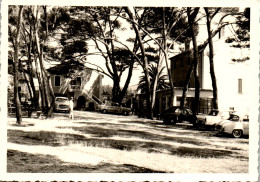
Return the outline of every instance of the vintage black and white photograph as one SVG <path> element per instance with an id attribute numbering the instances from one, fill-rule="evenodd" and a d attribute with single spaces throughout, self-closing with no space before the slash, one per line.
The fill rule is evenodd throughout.
<path id="1" fill-rule="evenodd" d="M 258 131 L 259 83 L 258 79 L 259 69 L 259 44 L 258 40 L 259 26 L 259 18 L 251 14 L 259 15 L 259 9 L 256 2 L 226 6 L 178 5 L 125 5 L 61 4 L 30 4 L 26 3 L 2 4 L 2 13 L 8 16 L 2 16 L 1 27 L 1 109 L 3 132 L 1 141 L 5 146 L 0 153 L 4 155 L 3 172 L 9 180 L 19 179 L 19 174 L 33 175 L 41 173 L 41 177 L 32 179 L 42 180 L 51 173 L 55 175 L 72 174 L 115 174 L 155 175 L 159 176 L 179 174 L 213 174 L 223 178 L 225 174 L 232 179 L 257 179 L 258 149 Z M 252 21 L 258 22 L 253 27 Z M 101 177 L 97 180 L 106 180 Z"/>

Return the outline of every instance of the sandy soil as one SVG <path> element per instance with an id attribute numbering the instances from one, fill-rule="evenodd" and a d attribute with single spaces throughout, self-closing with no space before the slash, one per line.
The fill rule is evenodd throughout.
<path id="1" fill-rule="evenodd" d="M 249 140 L 246 138 L 236 139 L 224 136 L 220 137 L 216 136 L 216 132 L 208 131 L 200 131 L 194 130 L 189 126 L 164 126 L 161 121 L 155 120 L 140 119 L 135 116 L 125 116 L 95 113 L 91 112 L 75 111 L 75 120 L 70 120 L 67 114 L 61 113 L 55 113 L 53 118 L 47 119 L 24 118 L 21 126 L 15 125 L 15 118 L 9 118 L 8 123 L 8 162 L 7 166 L 8 172 L 30 172 L 37 173 L 54 172 L 61 173 L 66 172 L 90 173 L 94 172 L 117 173 L 154 173 L 158 172 L 183 173 L 209 173 L 233 173 L 248 172 L 248 144 Z"/>

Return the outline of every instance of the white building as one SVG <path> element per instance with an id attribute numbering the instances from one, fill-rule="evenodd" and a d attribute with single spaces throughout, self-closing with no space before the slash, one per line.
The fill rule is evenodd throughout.
<path id="1" fill-rule="evenodd" d="M 220 110 L 235 110 L 244 113 L 249 113 L 250 103 L 249 101 L 250 97 L 250 85 L 252 64 L 250 59 L 243 62 L 234 62 L 233 59 L 239 59 L 247 57 L 250 58 L 250 52 L 249 48 L 238 48 L 232 47 L 230 43 L 226 43 L 226 39 L 231 36 L 236 36 L 235 31 L 236 25 L 227 25 L 213 38 L 214 54 L 214 63 L 218 92 L 218 102 Z M 212 101 L 213 97 L 212 84 L 210 73 L 209 56 L 209 49 L 208 45 L 204 50 L 200 50 L 199 74 L 200 82 L 200 99 L 199 112 L 207 113 L 212 107 Z M 186 79 L 188 71 L 192 62 L 193 55 L 192 51 L 184 51 L 170 58 L 172 78 L 175 88 L 175 92 L 174 105 L 180 105 L 180 99 L 182 96 L 182 89 Z M 158 114 L 168 107 L 170 94 L 170 90 L 158 91 L 156 96 L 155 107 L 155 115 Z M 206 22 L 203 18 L 199 23 L 199 34 L 197 37 L 198 45 L 202 44 L 208 38 Z M 191 108 L 195 93 L 194 78 L 192 78 L 190 82 L 185 105 Z M 218 17 L 214 17 L 215 23 L 212 22 L 212 28 L 214 31 L 217 27 L 216 22 L 223 16 L 219 13 Z M 145 96 L 141 94 L 139 97 L 139 105 L 145 102 Z M 227 21 L 234 22 L 234 17 L 230 17 Z"/>
<path id="2" fill-rule="evenodd" d="M 235 33 L 236 25 L 227 25 L 213 38 L 214 54 L 214 63 L 215 73 L 217 81 L 219 109 L 224 110 L 234 109 L 234 110 L 248 113 L 250 105 L 249 101 L 250 95 L 250 82 L 252 65 L 250 59 L 243 62 L 235 62 L 231 59 L 239 59 L 247 57 L 250 58 L 250 52 L 249 48 L 238 48 L 232 47 L 230 43 L 225 42 L 228 37 L 236 37 Z M 200 95 L 203 97 L 213 98 L 213 96 L 206 96 L 202 90 L 212 90 L 212 85 L 210 73 L 209 56 L 209 50 L 208 45 L 205 50 L 200 53 L 201 58 L 199 66 L 200 79 L 201 83 L 201 87 L 202 91 Z M 185 72 L 189 67 L 185 61 L 190 61 L 191 58 L 185 58 L 184 55 L 179 57 L 177 56 L 178 58 L 174 60 L 174 56 L 171 62 L 173 74 L 173 80 L 177 86 L 181 87 L 184 82 L 184 78 L 186 78 Z M 206 40 L 208 36 L 207 32 L 207 28 L 205 20 L 203 20 L 199 23 L 200 29 L 199 27 L 200 33 L 197 38 L 199 43 L 198 44 L 202 43 Z M 194 92 L 189 92 L 187 97 L 194 97 Z M 213 27 L 212 29 L 216 28 L 216 23 L 212 23 Z M 194 88 L 194 84 L 192 82 L 190 88 Z M 218 21 L 221 16 L 220 14 L 219 17 L 214 18 Z M 230 18 L 229 21 L 234 21 L 234 18 Z M 180 78 L 179 78 L 181 74 L 185 74 Z M 179 101 L 174 104 L 179 105 Z M 182 69 L 181 65 L 185 65 Z M 188 54 L 191 55 L 192 53 Z"/>

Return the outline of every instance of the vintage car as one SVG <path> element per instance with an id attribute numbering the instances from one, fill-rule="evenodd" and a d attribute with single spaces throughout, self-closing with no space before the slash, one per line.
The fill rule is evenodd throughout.
<path id="1" fill-rule="evenodd" d="M 244 116 L 236 112 L 230 115 L 230 118 L 221 122 L 216 126 L 216 130 L 218 130 L 222 135 L 222 133 L 231 134 L 233 137 L 238 138 L 244 135 L 249 135 L 249 117 L 248 115 L 244 115 Z"/>
<path id="2" fill-rule="evenodd" d="M 236 112 L 234 111 L 221 111 L 214 109 L 210 111 L 209 114 L 200 114 L 196 115 L 196 124 L 199 129 L 215 129 L 215 126 L 221 122 L 222 121 L 229 118 L 231 113 Z"/>
<path id="3" fill-rule="evenodd" d="M 131 108 L 124 107 L 119 105 L 118 103 L 112 102 L 108 102 L 100 105 L 98 105 L 98 110 L 103 113 L 105 114 L 106 113 L 113 113 L 118 114 L 129 115 L 133 112 L 131 112 Z"/>
<path id="4" fill-rule="evenodd" d="M 182 108 L 182 109 L 178 106 L 173 106 L 171 107 L 170 107 L 165 110 L 160 114 L 160 118 L 162 119 L 164 124 L 174 124 L 179 123 L 185 121 L 189 121 L 187 122 L 193 123 L 194 119 L 194 118 L 193 114 L 191 110 L 187 108 Z"/>
<path id="5" fill-rule="evenodd" d="M 54 110 L 58 112 L 61 111 L 67 112 L 68 114 L 69 110 L 69 99 L 66 97 L 56 97 L 55 100 L 55 105 Z"/>

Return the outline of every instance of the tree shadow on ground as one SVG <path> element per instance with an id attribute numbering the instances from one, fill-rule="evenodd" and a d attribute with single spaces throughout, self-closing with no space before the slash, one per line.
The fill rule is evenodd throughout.
<path id="1" fill-rule="evenodd" d="M 10 173 L 165 173 L 162 171 L 157 171 L 146 168 L 133 165 L 129 164 L 121 164 L 101 163 L 97 165 L 89 165 L 79 164 L 67 163 L 60 160 L 56 157 L 50 155 L 32 154 L 27 153 L 14 150 L 7 150 L 7 172 Z"/>
<path id="2" fill-rule="evenodd" d="M 119 150 L 132 151 L 137 150 L 151 152 L 162 153 L 181 156 L 190 156 L 202 158 L 210 158 L 208 157 L 221 158 L 239 154 L 234 151 L 222 149 L 204 148 L 188 147 L 165 144 L 161 143 L 161 140 L 151 141 L 140 141 L 113 139 L 101 137 L 102 138 L 87 138 L 81 135 L 71 134 L 67 134 L 44 131 L 34 132 L 26 132 L 18 130 L 8 130 L 8 142 L 30 145 L 38 145 L 59 146 L 73 144 L 80 144 L 84 146 L 98 147 L 105 148 L 110 148 Z M 178 142 L 191 142 L 189 141 L 185 141 L 185 139 L 170 137 Z M 150 137 L 147 134 L 146 137 Z"/>

